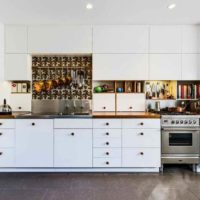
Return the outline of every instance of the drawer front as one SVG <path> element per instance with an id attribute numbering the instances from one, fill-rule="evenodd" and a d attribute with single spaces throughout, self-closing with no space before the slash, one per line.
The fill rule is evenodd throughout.
<path id="1" fill-rule="evenodd" d="M 93 143 L 93 147 L 105 148 L 105 147 L 109 148 L 110 147 L 121 147 L 121 138 L 105 138 L 107 139 L 101 138 L 94 138 Z"/>
<path id="2" fill-rule="evenodd" d="M 10 147 L 14 147 L 15 145 L 15 130 L 13 129 L 0 129 L 0 148 L 5 148 L 3 147 L 7 148 Z"/>
<path id="3" fill-rule="evenodd" d="M 121 129 L 93 129 L 93 137 L 96 138 L 121 138 Z"/>
<path id="4" fill-rule="evenodd" d="M 121 148 L 94 148 L 93 151 L 93 157 L 96 158 L 117 158 L 121 159 Z"/>
<path id="5" fill-rule="evenodd" d="M 161 152 L 160 148 L 124 148 L 122 151 L 122 167 L 160 167 L 161 165 Z"/>
<path id="6" fill-rule="evenodd" d="M 160 147 L 161 145 L 161 134 L 159 129 L 125 129 L 123 130 L 122 131 L 122 147 Z"/>
<path id="7" fill-rule="evenodd" d="M 121 159 L 117 158 L 94 158 L 93 161 L 93 167 L 97 167 L 102 168 L 100 167 L 104 168 L 117 167 L 121 167 Z"/>
<path id="8" fill-rule="evenodd" d="M 94 119 L 93 122 L 93 128 L 121 128 L 121 119 Z"/>
<path id="9" fill-rule="evenodd" d="M 54 122 L 54 128 L 92 128 L 92 119 L 55 119 Z"/>
<path id="10" fill-rule="evenodd" d="M 13 119 L 0 119 L 0 129 L 5 128 L 15 128 L 15 120 Z"/>
<path id="11" fill-rule="evenodd" d="M 157 129 L 159 128 L 160 130 L 160 119 L 122 119 L 122 127 L 125 128 L 140 128 Z"/>
<path id="12" fill-rule="evenodd" d="M 13 148 L 9 148 L 5 149 L 4 148 L 0 148 L 0 167 L 15 167 L 15 150 Z"/>

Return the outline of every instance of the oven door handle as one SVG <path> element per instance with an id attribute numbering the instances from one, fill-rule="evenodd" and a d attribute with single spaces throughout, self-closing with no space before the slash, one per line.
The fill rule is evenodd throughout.
<path id="1" fill-rule="evenodd" d="M 175 128 L 161 128 L 162 131 L 200 131 L 200 128 L 179 128 L 173 127 Z"/>

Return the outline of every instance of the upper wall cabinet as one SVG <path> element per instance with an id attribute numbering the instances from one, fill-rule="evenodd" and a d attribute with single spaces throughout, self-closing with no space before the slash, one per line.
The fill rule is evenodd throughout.
<path id="1" fill-rule="evenodd" d="M 181 26 L 151 26 L 150 29 L 150 53 L 181 53 Z"/>
<path id="2" fill-rule="evenodd" d="M 148 80 L 148 54 L 93 54 L 93 80 Z"/>
<path id="3" fill-rule="evenodd" d="M 8 53 L 27 53 L 27 41 L 28 37 L 27 32 L 27 26 L 17 25 L 6 25 L 5 28 L 5 52 Z"/>
<path id="4" fill-rule="evenodd" d="M 29 55 L 25 54 L 6 54 L 5 57 L 5 80 L 31 80 L 31 59 Z"/>
<path id="5" fill-rule="evenodd" d="M 200 53 L 200 26 L 196 25 L 195 27 L 195 25 L 191 26 L 187 25 L 189 26 L 183 26 L 182 29 L 182 52 L 185 53 Z"/>
<path id="6" fill-rule="evenodd" d="M 94 26 L 93 31 L 93 52 L 96 53 L 148 53 L 148 47 L 149 31 L 149 27 L 147 26 Z"/>
<path id="7" fill-rule="evenodd" d="M 150 80 L 181 80 L 181 54 L 151 54 L 150 57 Z"/>
<path id="8" fill-rule="evenodd" d="M 4 79 L 4 25 L 2 24 L 0 24 L 0 81 L 3 81 Z"/>
<path id="9" fill-rule="evenodd" d="M 92 28 L 89 26 L 66 26 L 60 25 L 56 26 L 51 25 L 39 26 L 41 25 L 36 25 L 34 26 L 29 26 L 28 31 L 28 37 L 29 35 L 28 44 L 28 52 L 31 53 L 92 53 Z"/>

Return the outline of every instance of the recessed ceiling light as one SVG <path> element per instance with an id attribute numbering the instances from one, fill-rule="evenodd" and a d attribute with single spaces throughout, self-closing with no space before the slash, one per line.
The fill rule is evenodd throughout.
<path id="1" fill-rule="evenodd" d="M 176 7 L 176 4 L 170 4 L 168 7 L 168 9 L 172 10 L 173 9 Z"/>
<path id="2" fill-rule="evenodd" d="M 86 6 L 87 9 L 89 10 L 93 9 L 93 5 L 91 3 L 87 3 Z"/>

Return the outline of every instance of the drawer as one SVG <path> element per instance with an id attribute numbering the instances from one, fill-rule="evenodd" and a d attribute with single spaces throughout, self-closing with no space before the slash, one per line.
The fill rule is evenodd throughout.
<path id="1" fill-rule="evenodd" d="M 0 119 L 0 129 L 5 128 L 15 128 L 15 120 L 13 119 Z"/>
<path id="2" fill-rule="evenodd" d="M 121 128 L 121 119 L 94 119 L 93 122 L 93 128 Z"/>
<path id="3" fill-rule="evenodd" d="M 160 129 L 160 119 L 122 119 L 122 128 L 145 128 L 152 129 L 150 128 L 155 129 Z"/>
<path id="4" fill-rule="evenodd" d="M 93 151 L 93 157 L 96 158 L 120 158 L 121 160 L 121 148 L 94 148 Z"/>
<path id="5" fill-rule="evenodd" d="M 4 149 L 5 148 L 0 148 L 0 167 L 15 167 L 15 152 L 14 148 L 10 148 Z"/>
<path id="6" fill-rule="evenodd" d="M 93 167 L 101 167 L 99 168 L 103 167 L 107 168 L 112 167 L 121 167 L 121 159 L 119 158 L 94 158 L 93 161 Z"/>
<path id="7" fill-rule="evenodd" d="M 93 141 L 93 147 L 101 147 L 99 148 L 104 147 L 109 147 L 107 148 L 112 147 L 121 147 L 121 138 L 94 138 Z"/>
<path id="8" fill-rule="evenodd" d="M 55 119 L 54 122 L 54 128 L 92 128 L 92 119 Z"/>
<path id="9" fill-rule="evenodd" d="M 4 148 L 13 147 L 15 146 L 15 130 L 13 129 L 0 129 L 0 148 L 6 147 Z"/>
<path id="10" fill-rule="evenodd" d="M 160 148 L 124 148 L 122 151 L 122 167 L 160 167 L 161 165 L 161 152 Z"/>
<path id="11" fill-rule="evenodd" d="M 161 145 L 161 133 L 159 129 L 123 129 L 122 132 L 122 147 L 160 147 Z"/>
<path id="12" fill-rule="evenodd" d="M 121 129 L 93 129 L 93 137 L 96 138 L 121 138 Z"/>

